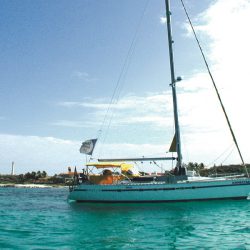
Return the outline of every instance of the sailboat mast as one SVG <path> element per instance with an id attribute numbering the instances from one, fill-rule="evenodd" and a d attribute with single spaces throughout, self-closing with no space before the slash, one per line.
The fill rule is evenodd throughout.
<path id="1" fill-rule="evenodd" d="M 172 44 L 173 44 L 172 34 L 171 25 L 171 16 L 169 0 L 165 0 L 166 10 L 167 29 L 168 33 L 169 56 L 170 61 L 171 81 L 172 92 L 173 100 L 174 117 L 175 125 L 176 146 L 177 154 L 178 157 L 177 162 L 177 166 L 179 170 L 179 174 L 181 174 L 182 157 L 181 150 L 180 127 L 179 129 L 178 111 L 177 101 L 176 88 L 176 83 L 177 81 L 175 77 L 174 61 L 173 50 Z"/>

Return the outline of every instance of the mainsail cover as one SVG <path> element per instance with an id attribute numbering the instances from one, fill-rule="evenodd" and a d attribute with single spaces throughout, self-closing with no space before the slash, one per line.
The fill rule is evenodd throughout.
<path id="1" fill-rule="evenodd" d="M 169 149 L 169 152 L 177 152 L 177 148 L 176 137 L 176 132 L 175 134 L 172 141 L 171 145 Z"/>
<path id="2" fill-rule="evenodd" d="M 80 154 L 81 153 L 89 155 L 92 155 L 93 152 L 97 141 L 97 139 L 91 139 L 89 140 L 88 140 L 82 143 L 80 150 Z"/>

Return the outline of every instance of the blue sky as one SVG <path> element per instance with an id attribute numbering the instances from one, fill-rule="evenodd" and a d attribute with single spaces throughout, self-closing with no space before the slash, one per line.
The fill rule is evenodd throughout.
<path id="1" fill-rule="evenodd" d="M 119 1 L 115 0 L 47 1 L 12 1 L 1 1 L 0 18 L 1 45 L 0 90 L 0 171 L 7 174 L 10 170 L 11 162 L 15 160 L 17 173 L 35 170 L 45 170 L 52 174 L 65 171 L 68 165 L 83 166 L 85 159 L 79 152 L 80 142 L 97 136 L 130 47 L 136 32 L 136 37 L 133 49 L 119 82 L 121 87 L 117 104 L 109 111 L 97 151 L 97 156 L 121 156 L 164 155 L 173 136 L 172 106 L 169 85 L 170 80 L 169 71 L 166 26 L 162 21 L 164 14 L 164 0 Z M 218 104 L 206 75 L 204 66 L 194 41 L 186 24 L 186 19 L 179 1 L 172 1 L 172 11 L 175 58 L 177 75 L 183 75 L 185 80 L 179 85 L 180 109 L 180 119 L 183 136 L 184 162 L 195 161 L 210 163 L 231 146 L 231 139 L 227 132 Z M 247 0 L 232 1 L 218 0 L 194 1 L 185 1 L 200 37 L 215 75 L 229 110 L 237 134 L 245 138 L 239 142 L 247 154 L 246 141 L 247 124 L 243 116 L 239 120 L 239 108 L 248 106 L 247 98 L 241 98 L 235 91 L 235 80 L 242 85 L 245 95 L 248 91 L 245 80 L 247 76 L 248 44 L 249 38 L 248 29 L 243 27 L 249 22 L 250 4 Z M 236 37 L 242 38 L 240 48 L 236 49 L 232 28 L 236 31 Z M 236 154 L 227 161 L 240 162 Z M 232 19 L 236 20 L 236 27 L 232 27 Z M 106 129 L 112 116 L 110 128 Z M 212 143 L 217 140 L 221 141 L 216 143 L 216 148 Z M 218 164 L 224 160 L 219 158 Z"/>

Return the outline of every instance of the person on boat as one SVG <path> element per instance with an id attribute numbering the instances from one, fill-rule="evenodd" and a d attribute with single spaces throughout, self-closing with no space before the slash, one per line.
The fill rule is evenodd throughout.
<path id="1" fill-rule="evenodd" d="M 103 172 L 104 177 L 105 176 L 112 175 L 113 174 L 111 170 L 107 169 L 104 169 Z"/>
<path id="2" fill-rule="evenodd" d="M 89 178 L 85 170 L 84 168 L 82 173 L 80 173 L 80 180 L 82 183 L 88 181 L 89 179 Z"/>

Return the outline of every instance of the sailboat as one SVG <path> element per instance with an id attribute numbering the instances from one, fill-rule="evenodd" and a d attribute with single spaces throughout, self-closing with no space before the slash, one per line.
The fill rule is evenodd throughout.
<path id="1" fill-rule="evenodd" d="M 250 180 L 246 167 L 246 176 L 205 177 L 197 176 L 192 172 L 187 171 L 183 164 L 182 160 L 181 141 L 178 114 L 176 83 L 181 79 L 175 76 L 174 61 L 172 43 L 171 16 L 169 0 L 165 0 L 169 51 L 171 78 L 171 84 L 173 103 L 175 131 L 175 135 L 171 147 L 175 149 L 177 157 L 128 158 L 114 159 L 99 159 L 97 163 L 89 162 L 86 167 L 79 176 L 75 169 L 74 180 L 69 193 L 68 199 L 78 202 L 113 203 L 139 203 L 174 202 L 199 201 L 209 200 L 232 199 L 245 199 L 250 198 Z M 144 161 L 160 161 L 162 160 L 176 160 L 176 166 L 174 172 L 161 175 L 142 176 L 139 172 L 134 170 L 133 165 L 129 162 Z M 96 140 L 87 140 L 82 146 L 80 151 L 90 155 L 92 154 Z M 214 83 L 214 85 L 220 101 L 235 143 L 241 158 L 244 166 L 244 162 L 223 105 L 216 87 Z M 102 172 L 99 174 L 95 174 L 91 171 L 94 168 Z"/>

